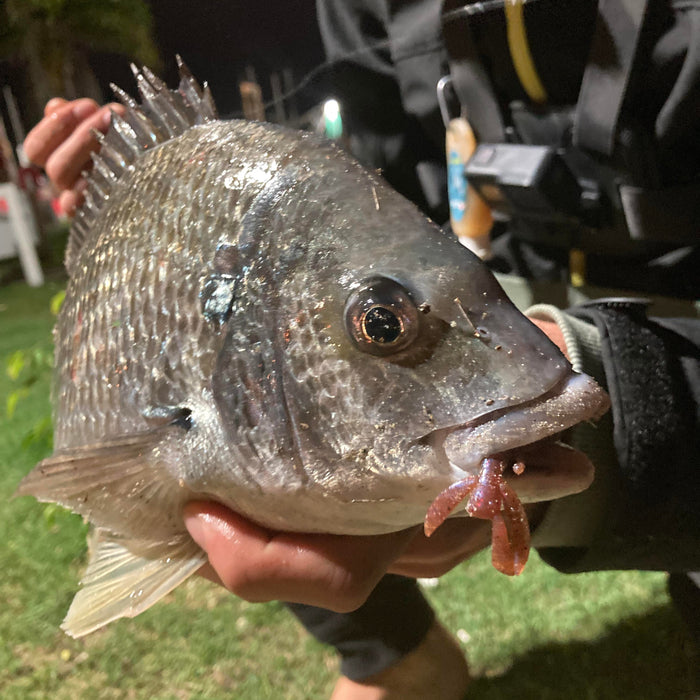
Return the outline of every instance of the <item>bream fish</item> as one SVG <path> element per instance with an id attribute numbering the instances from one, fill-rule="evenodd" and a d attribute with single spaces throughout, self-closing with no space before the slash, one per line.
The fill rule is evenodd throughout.
<path id="1" fill-rule="evenodd" d="M 215 499 L 261 525 L 280 530 L 361 535 L 385 533 L 424 523 L 429 534 L 451 513 L 493 519 L 494 564 L 508 574 L 519 573 L 527 557 L 529 534 L 522 503 L 560 497 L 588 487 L 593 469 L 585 459 L 573 470 L 524 468 L 518 450 L 606 411 L 607 394 L 589 377 L 575 373 L 558 349 L 511 304 L 485 265 L 374 174 L 333 144 L 312 135 L 262 123 L 218 120 L 212 99 L 181 64 L 180 89 L 172 92 L 148 70 L 136 71 L 141 106 L 117 89 L 127 109 L 124 118 L 114 115 L 90 175 L 86 201 L 73 222 L 65 259 L 70 279 L 55 331 L 55 451 L 22 481 L 17 492 L 66 506 L 92 522 L 96 533 L 87 570 L 62 627 L 73 636 L 83 635 L 118 617 L 138 615 L 198 569 L 207 559 L 183 526 L 182 507 L 192 499 Z"/>

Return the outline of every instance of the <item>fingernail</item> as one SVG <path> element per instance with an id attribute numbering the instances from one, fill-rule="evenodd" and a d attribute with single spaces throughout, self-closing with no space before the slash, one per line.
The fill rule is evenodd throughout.
<path id="1" fill-rule="evenodd" d="M 68 205 L 63 203 L 59 200 L 59 205 L 60 213 L 66 217 L 71 218 L 73 217 L 76 211 L 77 207 L 75 203 L 72 203 Z"/>
<path id="2" fill-rule="evenodd" d="M 126 111 L 125 106 L 118 102 L 111 102 L 106 105 L 110 110 L 116 113 L 122 117 Z"/>
<path id="3" fill-rule="evenodd" d="M 80 101 L 73 107 L 71 111 L 73 116 L 76 121 L 80 122 L 82 121 L 95 112 L 95 107 L 93 103 L 89 101 Z"/>
<path id="4" fill-rule="evenodd" d="M 205 516 L 201 515 L 185 515 L 184 522 L 189 533 L 192 538 L 202 549 L 206 549 L 206 529 Z"/>
<path id="5" fill-rule="evenodd" d="M 102 118 L 102 122 L 104 127 L 109 127 L 109 126 L 111 122 L 111 115 L 112 117 L 111 111 L 108 110 L 103 114 Z"/>
<path id="6" fill-rule="evenodd" d="M 44 111 L 45 116 L 48 116 L 54 113 L 60 108 L 66 104 L 66 100 L 62 98 L 51 98 L 45 106 Z"/>

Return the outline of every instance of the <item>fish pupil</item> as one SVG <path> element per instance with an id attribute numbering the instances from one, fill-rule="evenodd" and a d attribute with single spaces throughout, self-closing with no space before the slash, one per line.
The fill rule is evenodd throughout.
<path id="1" fill-rule="evenodd" d="M 384 307 L 377 306 L 370 309 L 366 314 L 363 323 L 363 329 L 366 335 L 371 341 L 382 344 L 390 344 L 394 342 L 401 336 L 403 329 L 401 321 L 393 311 Z"/>

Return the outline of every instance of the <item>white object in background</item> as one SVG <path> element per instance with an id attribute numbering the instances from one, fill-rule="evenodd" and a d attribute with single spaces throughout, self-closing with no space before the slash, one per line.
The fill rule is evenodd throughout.
<path id="1" fill-rule="evenodd" d="M 0 187 L 0 202 L 5 204 L 0 211 L 0 258 L 19 256 L 20 261 L 25 279 L 30 286 L 41 286 L 44 282 L 44 278 L 35 247 L 37 236 L 36 227 L 32 213 L 23 193 L 13 183 L 2 183 Z"/>
<path id="2" fill-rule="evenodd" d="M 439 584 L 439 578 L 418 578 L 417 580 L 419 584 L 424 588 L 436 588 Z"/>

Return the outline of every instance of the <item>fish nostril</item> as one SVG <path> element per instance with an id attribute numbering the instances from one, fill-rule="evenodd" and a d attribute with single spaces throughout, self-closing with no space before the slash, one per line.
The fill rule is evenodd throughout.
<path id="1" fill-rule="evenodd" d="M 479 313 L 472 310 L 465 306 L 460 299 L 457 297 L 453 300 L 459 309 L 463 318 L 467 323 L 474 337 L 485 342 L 489 342 L 491 339 L 491 334 L 485 327 L 476 325 L 475 318 L 477 315 L 481 321 L 486 317 L 486 312 Z"/>

